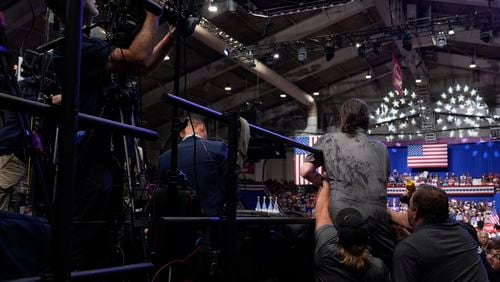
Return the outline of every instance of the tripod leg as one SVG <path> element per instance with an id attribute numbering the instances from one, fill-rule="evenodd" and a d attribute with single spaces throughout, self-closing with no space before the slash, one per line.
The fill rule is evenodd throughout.
<path id="1" fill-rule="evenodd" d="M 126 171 L 126 175 L 130 200 L 129 200 L 132 213 L 132 224 L 133 222 L 133 215 L 135 211 L 135 202 L 134 204 L 135 191 L 134 186 L 132 182 L 131 169 L 130 164 L 129 153 L 127 136 L 123 135 L 122 137 L 124 149 L 125 159 Z M 120 117 L 121 123 L 125 123 L 124 114 L 123 115 L 123 111 L 120 107 Z"/>
<path id="2" fill-rule="evenodd" d="M 59 168 L 58 161 L 59 133 L 59 126 L 56 127 L 55 137 L 54 150 L 53 159 L 52 161 L 55 166 L 54 180 L 53 191 L 52 199 L 52 203 L 55 203 L 57 191 L 58 183 L 57 179 L 58 181 Z"/>

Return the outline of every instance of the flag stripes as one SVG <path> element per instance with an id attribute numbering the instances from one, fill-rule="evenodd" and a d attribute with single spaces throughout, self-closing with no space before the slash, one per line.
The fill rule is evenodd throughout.
<path id="1" fill-rule="evenodd" d="M 295 184 L 298 185 L 307 185 L 312 183 L 308 181 L 300 176 L 300 168 L 304 162 L 306 157 L 309 152 L 306 151 L 299 148 L 297 148 L 293 151 L 295 152 L 294 159 L 294 166 Z M 295 137 L 295 141 L 296 141 L 305 145 L 311 146 L 311 147 L 316 143 L 320 136 L 301 136 L 299 137 Z M 322 173 L 322 167 L 317 170 L 320 173 Z"/>

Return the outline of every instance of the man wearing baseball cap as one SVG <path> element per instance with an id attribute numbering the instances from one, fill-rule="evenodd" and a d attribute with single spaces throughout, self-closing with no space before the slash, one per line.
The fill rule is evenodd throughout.
<path id="1" fill-rule="evenodd" d="M 318 193 L 316 205 L 316 244 L 314 258 L 314 273 L 316 281 L 391 281 L 390 273 L 388 269 L 381 260 L 370 255 L 367 244 L 368 244 L 369 231 L 366 225 L 366 220 L 362 218 L 361 213 L 356 209 L 351 207 L 340 210 L 335 218 L 333 223 L 329 211 L 329 199 L 330 189 L 328 181 L 323 181 L 323 184 Z"/>

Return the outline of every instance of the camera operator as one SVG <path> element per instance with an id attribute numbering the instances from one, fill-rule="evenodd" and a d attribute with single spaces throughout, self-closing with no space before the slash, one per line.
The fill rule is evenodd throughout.
<path id="1" fill-rule="evenodd" d="M 82 269 L 100 267 L 110 264 L 114 240 L 113 235 L 114 227 L 113 223 L 118 220 L 117 216 L 122 214 L 122 194 L 120 184 L 123 173 L 121 166 L 123 158 L 123 149 L 118 141 L 113 141 L 113 135 L 110 131 L 81 128 L 78 135 L 78 153 L 77 182 L 73 215 L 74 219 L 72 264 L 74 269 Z M 146 16 L 141 28 L 128 48 L 117 48 L 100 39 L 91 37 L 89 33 L 84 33 L 82 37 L 82 51 L 80 85 L 80 112 L 110 119 L 115 119 L 119 116 L 115 109 L 107 103 L 106 93 L 114 87 L 110 76 L 114 73 L 131 73 L 146 74 L 158 66 L 174 44 L 172 36 L 175 29 L 171 29 L 162 39 L 157 42 L 159 17 L 146 11 Z M 59 84 L 64 84 L 64 67 L 65 61 L 63 46 L 54 49 L 53 60 L 53 65 Z M 84 0 L 83 7 L 83 22 L 87 27 L 91 24 L 94 18 L 98 16 L 99 11 L 95 0 Z M 64 22 L 65 14 L 66 0 L 45 0 L 48 6 L 60 20 Z"/>

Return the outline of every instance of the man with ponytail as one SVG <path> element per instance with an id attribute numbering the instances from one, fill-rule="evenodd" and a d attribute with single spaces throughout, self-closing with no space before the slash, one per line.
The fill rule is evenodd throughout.
<path id="1" fill-rule="evenodd" d="M 371 256 L 368 249 L 368 242 L 369 232 L 365 220 L 363 220 L 359 211 L 354 208 L 346 208 L 339 211 L 333 223 L 329 211 L 329 200 L 330 188 L 328 182 L 325 180 L 318 193 L 316 208 L 316 246 L 314 256 L 314 273 L 316 281 L 371 281 L 375 282 L 382 281 L 391 281 L 389 270 L 380 259 Z"/>
<path id="2" fill-rule="evenodd" d="M 364 219 L 371 235 L 368 244 L 372 249 L 373 255 L 380 258 L 390 269 L 392 264 L 392 256 L 395 246 L 395 239 L 389 227 L 389 219 L 386 211 L 387 181 L 390 170 L 390 164 L 387 149 L 383 143 L 370 139 L 366 132 L 369 126 L 369 113 L 367 104 L 363 100 L 352 98 L 343 103 L 340 110 L 340 132 L 327 133 L 318 140 L 314 147 L 321 150 L 322 154 L 310 154 L 301 168 L 301 175 L 316 185 L 322 186 L 322 176 L 316 173 L 316 169 L 320 166 L 324 167 L 331 191 L 330 204 L 330 214 L 332 218 L 336 218 L 340 211 L 348 207 L 356 208 Z"/>

